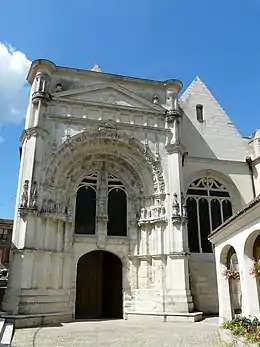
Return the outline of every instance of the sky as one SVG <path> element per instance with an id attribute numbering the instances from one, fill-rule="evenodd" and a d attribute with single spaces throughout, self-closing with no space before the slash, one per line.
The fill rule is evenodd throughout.
<path id="1" fill-rule="evenodd" d="M 258 108 L 260 71 L 259 67 L 260 59 L 260 0 L 138 0 L 76 0 L 72 1 L 48 0 L 37 2 L 30 0 L 1 1 L 0 8 L 0 184 L 0 218 L 13 218 L 19 167 L 19 139 L 23 129 L 25 112 L 28 101 L 29 87 L 24 80 L 32 60 L 44 58 L 54 61 L 57 65 L 87 69 L 96 61 L 104 72 L 161 80 L 176 78 L 182 80 L 185 89 L 197 75 L 204 81 L 238 128 L 242 135 L 250 135 L 254 129 L 260 127 L 258 120 Z"/>

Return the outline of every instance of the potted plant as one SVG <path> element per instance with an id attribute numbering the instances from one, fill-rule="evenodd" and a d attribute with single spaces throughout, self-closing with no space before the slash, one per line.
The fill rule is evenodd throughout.
<path id="1" fill-rule="evenodd" d="M 223 275 L 227 280 L 231 279 L 238 280 L 240 279 L 240 276 L 239 271 L 235 270 L 227 269 L 225 269 L 223 273 Z"/>
<path id="2" fill-rule="evenodd" d="M 252 269 L 251 267 L 249 274 L 250 272 L 250 275 L 256 278 L 260 277 L 260 260 L 256 261 L 258 260 L 254 260 L 253 263 Z"/>

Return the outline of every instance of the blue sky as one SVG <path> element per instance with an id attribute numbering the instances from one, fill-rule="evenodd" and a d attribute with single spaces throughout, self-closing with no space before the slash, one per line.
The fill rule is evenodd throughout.
<path id="1" fill-rule="evenodd" d="M 162 80 L 175 77 L 181 79 L 186 87 L 196 75 L 200 76 L 229 115 L 243 135 L 248 135 L 259 126 L 258 117 L 258 108 L 260 71 L 259 67 L 260 57 L 260 0 L 221 0 L 217 1 L 201 0 L 109 0 L 76 0 L 72 1 L 48 0 L 37 2 L 30 0 L 10 0 L 1 2 L 0 9 L 0 82 L 0 149 L 1 168 L 0 173 L 0 217 L 13 217 L 19 165 L 19 138 L 22 131 L 28 91 L 28 87 L 24 86 L 24 80 L 30 61 L 39 58 L 46 58 L 60 65 L 87 69 L 93 62 L 97 62 L 105 72 L 115 73 Z M 12 46 L 17 52 L 10 52 L 3 44 Z"/>

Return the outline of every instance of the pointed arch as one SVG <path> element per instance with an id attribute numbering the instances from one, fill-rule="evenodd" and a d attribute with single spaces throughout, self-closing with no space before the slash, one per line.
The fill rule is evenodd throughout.
<path id="1" fill-rule="evenodd" d="M 191 252 L 198 253 L 212 253 L 212 246 L 208 238 L 211 232 L 214 230 L 232 215 L 232 202 L 230 193 L 224 184 L 211 176 L 207 175 L 208 176 L 203 176 L 192 181 L 187 190 L 187 202 L 188 224 L 188 232 L 189 248 Z"/>

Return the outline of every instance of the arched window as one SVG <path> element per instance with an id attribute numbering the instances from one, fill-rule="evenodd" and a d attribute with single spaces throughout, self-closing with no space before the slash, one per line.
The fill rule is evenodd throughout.
<path id="1" fill-rule="evenodd" d="M 190 252 L 201 253 L 212 253 L 212 248 L 211 244 L 208 238 L 209 234 L 232 215 L 232 208 L 230 196 L 226 188 L 214 178 L 207 177 L 196 180 L 191 184 L 187 192 L 187 199 L 188 227 L 188 236 Z"/>
<path id="2" fill-rule="evenodd" d="M 77 193 L 76 203 L 75 226 L 75 234 L 95 234 L 96 207 L 96 197 L 97 177 L 97 173 L 93 173 L 92 175 L 87 176 L 87 178 L 82 181 L 78 188 Z"/>
<path id="3" fill-rule="evenodd" d="M 111 174 L 108 174 L 108 217 L 107 234 L 111 236 L 127 236 L 127 198 L 124 186 L 118 178 Z"/>

